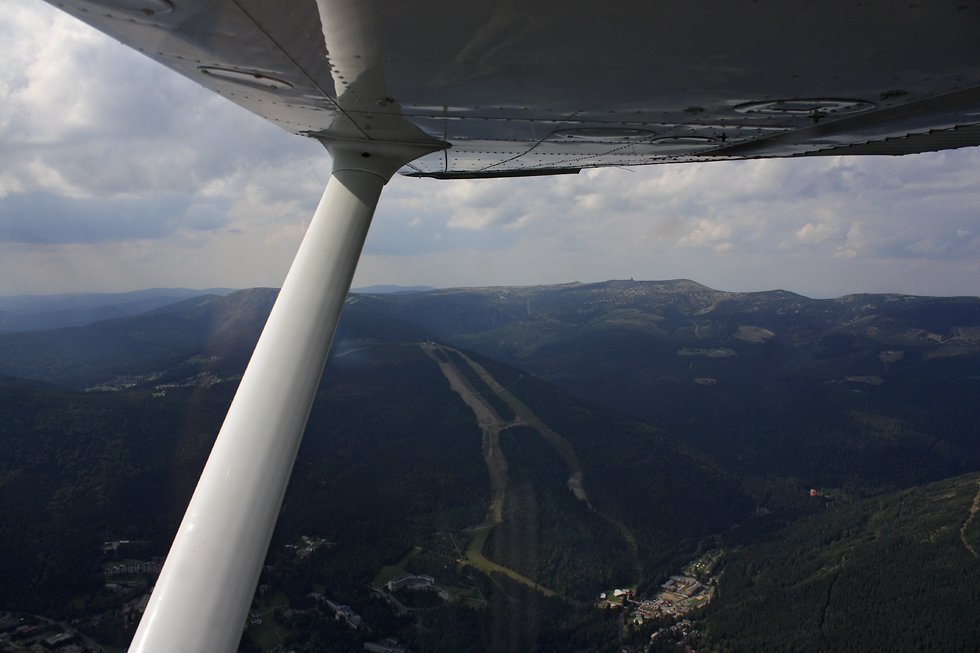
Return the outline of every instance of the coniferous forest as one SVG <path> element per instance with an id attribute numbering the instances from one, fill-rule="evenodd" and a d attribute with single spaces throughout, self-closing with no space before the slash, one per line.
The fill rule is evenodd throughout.
<path id="1" fill-rule="evenodd" d="M 351 295 L 313 408 L 240 650 L 353 651 L 388 637 L 411 651 L 675 650 L 678 643 L 716 651 L 973 650 L 980 638 L 979 406 L 980 300 L 871 295 L 817 301 L 786 293 L 724 293 L 682 281 L 434 291 L 414 295 Z M 259 289 L 188 299 L 136 315 L 71 327 L 0 334 L 0 612 L 0 640 L 41 614 L 117 650 L 124 650 L 189 499 L 276 291 Z M 669 630 L 681 617 L 637 618 L 640 605 L 701 558 L 715 560 L 707 571 L 685 571 L 713 590 L 711 601 L 682 615 L 690 624 Z M 402 573 L 433 580 L 421 589 L 387 587 Z M 350 607 L 364 626 L 354 628 L 325 601 Z M 476 419 L 474 401 L 494 419 L 490 426 Z M 612 590 L 631 590 L 613 603 Z"/>

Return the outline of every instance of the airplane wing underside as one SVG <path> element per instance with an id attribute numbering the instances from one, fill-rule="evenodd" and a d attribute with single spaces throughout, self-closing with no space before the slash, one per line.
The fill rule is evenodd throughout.
<path id="1" fill-rule="evenodd" d="M 980 2 L 969 0 L 911 2 L 695 0 L 679 2 L 503 0 L 479 3 L 438 0 L 51 0 L 53 4 L 290 132 L 325 140 L 372 140 L 431 144 L 435 151 L 401 168 L 403 174 L 444 178 L 552 174 L 594 167 L 695 161 L 847 154 L 904 154 L 980 144 Z"/>

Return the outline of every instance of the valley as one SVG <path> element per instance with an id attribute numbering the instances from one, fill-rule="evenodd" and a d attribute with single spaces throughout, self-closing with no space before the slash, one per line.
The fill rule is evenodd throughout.
<path id="1" fill-rule="evenodd" d="M 502 386 L 481 366 L 457 350 L 432 343 L 420 345 L 440 367 L 452 387 L 474 412 L 484 435 L 483 450 L 491 482 L 491 501 L 487 516 L 481 525 L 472 529 L 473 537 L 466 549 L 465 561 L 472 564 L 485 573 L 499 572 L 551 596 L 555 593 L 526 578 L 487 559 L 482 550 L 492 529 L 503 522 L 503 507 L 505 503 L 508 474 L 508 465 L 499 443 L 502 432 L 516 427 L 529 426 L 555 449 L 565 462 L 569 474 L 567 484 L 569 491 L 591 511 L 595 511 L 588 498 L 583 482 L 583 472 L 572 445 L 544 424 L 538 417 Z M 602 518 L 616 526 L 621 532 L 627 547 L 631 550 L 637 567 L 635 538 L 626 526 L 600 513 Z M 490 404 L 491 397 L 498 397 L 516 418 L 506 423 Z M 477 375 L 478 388 L 473 386 L 453 360 L 459 360 Z M 637 578 L 630 584 L 636 586 Z"/>
<path id="2" fill-rule="evenodd" d="M 918 298 L 876 294 L 815 301 L 788 293 L 724 293 L 687 281 L 627 282 L 523 288 L 458 289 L 406 295 L 350 295 L 282 507 L 241 650 L 356 651 L 391 638 L 410 651 L 674 650 L 678 642 L 709 651 L 798 650 L 799 632 L 819 650 L 903 650 L 904 641 L 933 641 L 949 650 L 980 639 L 975 620 L 980 569 L 979 471 L 980 303 L 976 298 Z M 195 297 L 141 314 L 65 329 L 0 335 L 0 610 L 44 616 L 81 631 L 111 651 L 124 650 L 153 575 L 142 570 L 105 576 L 103 568 L 164 557 L 276 291 L 256 289 L 223 296 Z M 615 589 L 630 592 L 624 607 L 598 608 L 596 598 Z M 107 552 L 103 544 L 127 540 L 139 549 Z"/>

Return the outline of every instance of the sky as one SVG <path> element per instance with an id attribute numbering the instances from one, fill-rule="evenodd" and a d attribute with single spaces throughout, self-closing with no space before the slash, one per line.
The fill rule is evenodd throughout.
<path id="1" fill-rule="evenodd" d="M 783 289 L 820 299 L 862 292 L 891 292 L 924 295 L 980 295 L 980 147 L 902 157 L 836 157 L 615 168 L 564 176 L 505 180 L 449 181 L 395 177 L 384 190 L 353 286 L 389 284 L 443 287 L 554 284 L 576 281 L 690 279 L 719 290 L 752 291 Z M 0 295 L 125 291 L 156 287 L 280 287 L 329 176 L 331 161 L 319 144 L 281 130 L 37 0 L 4 0 L 0 33 Z"/>

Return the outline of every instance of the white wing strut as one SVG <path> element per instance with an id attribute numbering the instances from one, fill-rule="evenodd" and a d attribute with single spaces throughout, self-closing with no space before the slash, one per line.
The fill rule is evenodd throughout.
<path id="1" fill-rule="evenodd" d="M 334 333 L 381 190 L 394 171 L 407 161 L 438 148 L 423 146 L 369 143 L 324 143 L 334 157 L 334 171 L 256 347 L 196 489 L 131 646 L 135 652 L 218 653 L 237 649 L 294 461 Z"/>

